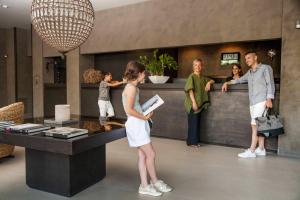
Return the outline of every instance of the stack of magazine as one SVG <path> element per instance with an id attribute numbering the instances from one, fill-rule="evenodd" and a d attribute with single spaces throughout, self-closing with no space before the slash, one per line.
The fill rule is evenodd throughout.
<path id="1" fill-rule="evenodd" d="M 44 124 L 55 127 L 58 126 L 62 126 L 67 124 L 71 124 L 78 123 L 78 120 L 76 119 L 71 119 L 63 121 L 55 121 L 55 119 L 45 119 L 44 122 Z"/>
<path id="2" fill-rule="evenodd" d="M 5 131 L 7 129 L 11 126 L 15 125 L 16 124 L 12 121 L 0 121 L 0 131 Z"/>
<path id="3" fill-rule="evenodd" d="M 79 136 L 84 135 L 88 133 L 88 130 L 86 129 L 82 129 L 67 127 L 59 127 L 49 130 L 43 131 L 43 133 L 47 136 L 58 138 L 61 138 L 66 139 Z"/>
<path id="4" fill-rule="evenodd" d="M 41 124 L 25 123 L 26 124 L 15 125 L 7 127 L 7 131 L 8 130 L 14 133 L 26 134 L 27 135 L 32 135 L 40 133 L 43 131 L 51 129 L 51 127 L 50 126 L 46 126 Z"/>

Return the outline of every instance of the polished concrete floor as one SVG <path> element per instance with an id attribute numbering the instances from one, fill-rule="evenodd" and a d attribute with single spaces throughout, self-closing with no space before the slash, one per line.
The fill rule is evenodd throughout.
<path id="1" fill-rule="evenodd" d="M 104 180 L 77 194 L 69 199 L 80 200 L 86 199 L 91 200 L 124 200 L 147 199 L 192 200 L 300 200 L 300 160 L 298 159 L 279 157 L 273 154 L 266 157 L 253 159 L 240 159 L 236 156 L 242 149 L 210 145 L 203 145 L 200 149 L 188 148 L 183 141 L 155 138 L 152 139 L 157 152 L 157 163 L 158 173 L 160 177 L 175 188 L 173 192 L 165 194 L 161 197 L 151 197 L 139 195 L 137 191 L 139 183 L 138 173 L 136 164 L 137 158 L 135 149 L 129 148 L 125 139 L 113 142 L 107 145 L 107 175 Z M 25 183 L 25 157 L 23 148 L 16 148 L 15 157 L 0 160 L 0 200 L 61 200 L 70 198 L 63 197 L 29 188 Z"/>

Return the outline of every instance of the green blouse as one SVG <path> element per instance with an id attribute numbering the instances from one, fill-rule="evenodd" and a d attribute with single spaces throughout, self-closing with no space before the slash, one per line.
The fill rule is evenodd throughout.
<path id="1" fill-rule="evenodd" d="M 189 114 L 192 108 L 192 102 L 189 95 L 189 90 L 193 90 L 196 102 L 199 108 L 199 112 L 205 109 L 209 106 L 209 101 L 208 92 L 205 91 L 205 87 L 206 85 L 211 79 L 201 75 L 199 76 L 193 73 L 188 77 L 188 78 L 185 85 L 185 93 L 186 95 L 184 104 L 186 110 Z"/>

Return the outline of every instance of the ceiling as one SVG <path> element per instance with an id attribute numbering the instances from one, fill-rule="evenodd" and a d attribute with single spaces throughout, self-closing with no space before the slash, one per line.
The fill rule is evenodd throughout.
<path id="1" fill-rule="evenodd" d="M 0 4 L 3 4 L 8 5 L 8 8 L 4 8 L 0 7 L 0 28 L 10 28 L 14 27 L 25 28 L 29 28 L 30 26 L 30 9 L 32 1 L 33 0 L 0 0 Z M 119 7 L 131 4 L 139 3 L 141 2 L 148 1 L 150 0 L 90 0 L 92 3 L 95 10 L 96 11 L 108 9 L 116 7 Z"/>

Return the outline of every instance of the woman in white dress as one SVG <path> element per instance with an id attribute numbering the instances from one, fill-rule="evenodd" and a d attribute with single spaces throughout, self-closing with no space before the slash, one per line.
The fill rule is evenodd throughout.
<path id="1" fill-rule="evenodd" d="M 173 189 L 162 181 L 157 178 L 155 166 L 155 152 L 152 145 L 150 137 L 150 128 L 148 123 L 148 119 L 154 114 L 152 112 L 146 116 L 143 115 L 141 106 L 139 102 L 139 90 L 137 86 L 140 82 L 144 80 L 145 76 L 145 67 L 141 64 L 135 61 L 130 61 L 127 65 L 124 77 L 127 81 L 127 85 L 126 85 L 122 94 L 122 98 L 123 106 L 128 118 L 125 124 L 126 131 L 128 142 L 130 147 L 136 147 L 138 151 L 138 166 L 141 182 L 139 189 L 139 194 L 145 194 L 153 196 L 161 196 L 163 192 L 169 192 Z M 148 184 L 147 173 L 149 174 L 150 178 L 150 184 Z"/>

